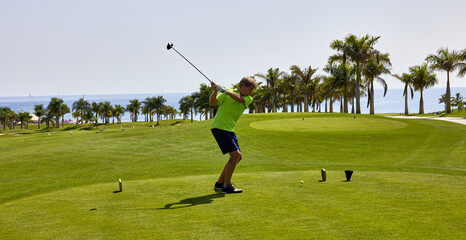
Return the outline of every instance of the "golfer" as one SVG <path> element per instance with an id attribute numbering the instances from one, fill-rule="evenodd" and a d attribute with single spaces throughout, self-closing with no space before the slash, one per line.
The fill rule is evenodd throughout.
<path id="1" fill-rule="evenodd" d="M 252 92 L 257 86 L 256 80 L 250 77 L 245 77 L 240 81 L 238 89 L 226 89 L 211 82 L 211 86 L 214 88 L 213 92 L 210 96 L 209 101 L 210 106 L 218 105 L 219 108 L 211 126 L 211 130 L 223 154 L 229 153 L 229 159 L 224 168 L 218 180 L 215 184 L 214 189 L 219 190 L 224 194 L 235 193 L 241 193 L 242 191 L 231 184 L 231 179 L 236 166 L 242 158 L 242 154 L 238 144 L 238 140 L 234 132 L 236 123 L 239 118 L 252 102 L 253 98 L 250 96 Z"/>

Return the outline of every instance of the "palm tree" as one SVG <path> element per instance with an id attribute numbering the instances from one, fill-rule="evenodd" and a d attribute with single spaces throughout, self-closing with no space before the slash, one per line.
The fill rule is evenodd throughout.
<path id="1" fill-rule="evenodd" d="M 91 111 L 95 113 L 95 117 L 94 119 L 96 124 L 98 124 L 99 115 L 101 112 L 101 104 L 96 102 L 92 102 L 91 107 Z"/>
<path id="2" fill-rule="evenodd" d="M 103 123 L 107 124 L 109 123 L 109 119 L 112 115 L 112 111 L 113 107 L 112 107 L 110 102 L 106 101 L 102 103 L 101 104 L 101 115 L 103 122 Z"/>
<path id="3" fill-rule="evenodd" d="M 65 104 L 64 103 L 60 105 L 60 111 L 62 119 L 62 127 L 64 127 L 64 115 L 68 113 L 70 113 L 70 111 L 69 107 Z"/>
<path id="4" fill-rule="evenodd" d="M 323 77 L 319 75 L 311 79 L 310 83 L 305 90 L 307 90 L 310 94 L 310 96 L 308 96 L 311 101 L 312 108 L 313 108 L 312 112 L 315 112 L 316 110 L 316 105 L 320 104 L 320 95 L 319 97 L 320 89 L 320 82 L 322 81 Z"/>
<path id="5" fill-rule="evenodd" d="M 335 62 L 331 59 L 329 59 L 329 63 L 327 65 L 323 70 L 329 74 L 329 80 L 331 83 L 330 89 L 340 89 L 341 96 L 343 101 L 340 101 L 340 106 L 344 108 L 340 112 L 348 113 L 348 101 L 350 96 L 349 92 L 351 80 L 355 73 L 354 68 L 351 67 L 349 63 L 343 63 L 339 64 Z"/>
<path id="6" fill-rule="evenodd" d="M 191 123 L 193 123 L 193 118 L 195 114 L 197 114 L 196 102 L 197 102 L 200 96 L 199 92 L 195 92 L 190 95 L 190 100 L 192 100 L 192 102 L 190 106 L 191 118 Z"/>
<path id="7" fill-rule="evenodd" d="M 271 96 L 272 94 L 269 87 L 265 85 L 262 85 L 262 82 L 259 82 L 259 86 L 255 91 L 256 94 L 254 98 L 255 99 L 252 104 L 256 105 L 256 112 L 261 113 L 265 113 L 267 109 L 270 113 L 270 106 L 269 101 L 272 97 Z"/>
<path id="8" fill-rule="evenodd" d="M 463 101 L 464 99 L 459 92 L 457 93 L 456 93 L 454 98 L 452 98 L 452 106 L 454 106 L 458 108 L 458 112 L 459 112 L 462 106 Z"/>
<path id="9" fill-rule="evenodd" d="M 428 68 L 428 67 L 427 63 L 423 63 L 421 66 L 417 65 L 409 68 L 410 72 L 413 78 L 413 82 L 414 90 L 417 91 L 419 90 L 421 94 L 420 97 L 419 114 L 423 114 L 424 112 L 423 95 L 423 90 L 431 87 L 437 84 L 438 80 L 435 73 L 432 72 L 432 69 Z"/>
<path id="10" fill-rule="evenodd" d="M 266 108 L 267 100 L 269 97 L 268 93 L 267 86 L 263 85 L 262 86 L 263 82 L 258 82 L 258 87 L 254 90 L 252 95 L 251 95 L 254 99 L 254 100 L 249 106 L 249 112 L 251 113 L 255 112 L 256 113 L 264 113 Z"/>
<path id="11" fill-rule="evenodd" d="M 272 112 L 277 112 L 276 107 L 276 100 L 278 91 L 277 90 L 277 85 L 280 78 L 284 73 L 277 68 L 273 69 L 274 68 L 270 68 L 269 70 L 268 68 L 267 74 L 259 73 L 255 74 L 255 76 L 259 77 L 265 80 L 267 84 L 268 88 L 271 92 L 272 98 Z"/>
<path id="12" fill-rule="evenodd" d="M 125 109 L 123 106 L 119 105 L 115 105 L 112 112 L 113 116 L 117 118 L 117 123 L 121 124 L 121 116 L 124 115 Z"/>
<path id="13" fill-rule="evenodd" d="M 84 119 L 85 123 L 88 123 L 93 121 L 94 117 L 94 115 L 92 109 L 88 108 L 90 109 L 85 110 L 82 116 L 80 116 Z"/>
<path id="14" fill-rule="evenodd" d="M 333 79 L 330 77 L 328 76 L 327 75 L 322 83 L 322 88 L 323 94 L 325 101 L 325 112 L 327 112 L 327 106 L 329 105 L 329 107 L 328 111 L 331 113 L 333 113 L 333 103 L 335 100 L 335 94 L 336 92 L 334 88 L 332 88 Z"/>
<path id="15" fill-rule="evenodd" d="M 313 69 L 310 65 L 308 68 L 305 68 L 301 69 L 296 65 L 291 65 L 290 69 L 293 75 L 297 77 L 297 79 L 302 85 L 304 93 L 304 112 L 309 112 L 309 106 L 308 102 L 309 96 L 309 86 L 312 82 L 313 78 L 313 76 L 318 69 L 318 68 Z"/>
<path id="16" fill-rule="evenodd" d="M 45 111 L 43 107 L 43 104 L 36 104 L 34 107 L 34 114 L 37 116 L 38 120 L 38 129 L 40 129 L 41 118 L 45 113 Z"/>
<path id="17" fill-rule="evenodd" d="M 370 105 L 370 114 L 375 114 L 374 105 L 374 81 L 379 82 L 384 88 L 384 98 L 388 87 L 386 81 L 379 76 L 382 74 L 391 74 L 389 69 L 391 66 L 389 55 L 388 53 L 383 54 L 377 53 L 376 56 L 372 57 L 366 64 L 363 69 L 363 74 L 365 78 L 366 86 L 368 93 L 368 105 Z"/>
<path id="18" fill-rule="evenodd" d="M 83 117 L 84 113 L 86 110 L 91 108 L 91 104 L 82 97 L 83 98 L 79 98 L 77 101 L 73 103 L 72 108 L 73 112 L 74 111 L 79 113 L 75 115 L 78 116 L 82 119 L 77 119 L 77 123 L 83 122 Z"/>
<path id="19" fill-rule="evenodd" d="M 405 115 L 407 115 L 409 114 L 408 109 L 408 87 L 410 90 L 411 94 L 411 98 L 412 100 L 414 96 L 413 89 L 413 77 L 412 75 L 407 73 L 403 73 L 401 76 L 396 74 L 391 75 L 393 76 L 405 84 L 403 95 L 405 98 Z"/>
<path id="20" fill-rule="evenodd" d="M 463 62 L 461 65 L 460 72 L 459 70 L 458 76 L 463 77 L 465 76 L 466 72 L 466 49 L 465 49 L 461 51 L 461 59 Z"/>
<path id="21" fill-rule="evenodd" d="M 205 116 L 205 121 L 206 119 L 207 121 L 209 112 L 213 109 L 209 104 L 209 98 L 212 92 L 212 89 L 208 86 L 205 84 L 201 84 L 200 87 L 199 96 L 195 103 L 195 105 L 199 112 L 202 117 L 202 114 L 206 115 Z M 213 115 L 211 114 L 210 114 L 211 116 Z"/>
<path id="22" fill-rule="evenodd" d="M 441 48 L 437 51 L 437 55 L 433 54 L 427 56 L 425 60 L 432 65 L 429 67 L 434 70 L 445 71 L 447 72 L 447 76 L 446 99 L 446 113 L 451 113 L 451 104 L 450 97 L 451 99 L 450 86 L 450 81 L 449 76 L 450 72 L 454 71 L 461 68 L 465 64 L 461 62 L 462 58 L 462 54 L 454 50 L 450 51 L 446 48 Z"/>
<path id="23" fill-rule="evenodd" d="M 12 119 L 12 113 L 13 113 L 10 108 L 6 107 L 0 107 L 0 122 L 4 123 L 3 124 L 3 129 L 5 132 L 6 128 L 7 123 L 10 127 L 10 122 Z"/>
<path id="24" fill-rule="evenodd" d="M 380 37 L 381 36 L 372 37 L 368 34 L 358 39 L 354 34 L 350 34 L 343 40 L 335 40 L 331 43 L 330 47 L 335 50 L 339 51 L 343 55 L 344 63 L 346 63 L 346 57 L 350 58 L 349 59 L 354 65 L 356 73 L 355 91 L 356 103 L 356 113 L 359 114 L 361 113 L 360 102 L 360 88 L 361 76 L 362 70 L 370 58 L 376 54 L 373 47 Z"/>
<path id="25" fill-rule="evenodd" d="M 276 107 L 280 107 L 280 105 L 283 109 L 282 112 L 287 112 L 287 104 L 289 103 L 287 95 L 287 83 L 285 79 L 289 78 L 288 77 L 286 73 L 278 80 L 277 85 L 278 101 L 282 102 Z"/>
<path id="26" fill-rule="evenodd" d="M 55 127 L 54 120 L 53 122 L 54 117 L 53 113 L 47 109 L 46 108 L 46 112 L 44 116 L 43 117 L 43 122 L 45 122 L 48 129 L 49 127 L 50 129 L 50 122 L 52 125 L 52 127 Z"/>
<path id="27" fill-rule="evenodd" d="M 8 128 L 12 129 L 15 129 L 15 127 L 18 121 L 19 121 L 19 117 L 18 114 L 13 111 L 12 111 L 9 113 L 10 117 L 10 122 L 9 120 L 10 127 Z"/>
<path id="28" fill-rule="evenodd" d="M 162 114 L 164 115 L 165 119 L 174 119 L 174 118 L 178 112 L 174 107 L 167 105 L 168 106 L 164 106 L 162 110 Z"/>
<path id="29" fill-rule="evenodd" d="M 281 80 L 282 82 L 283 93 L 286 95 L 287 93 L 289 96 L 289 97 L 291 108 L 291 112 L 294 112 L 296 91 L 297 84 L 296 83 L 296 76 L 292 74 L 284 74 Z"/>
<path id="30" fill-rule="evenodd" d="M 141 101 L 140 103 L 138 99 L 134 99 L 129 101 L 130 103 L 127 107 L 126 109 L 129 113 L 130 111 L 130 117 L 132 120 L 132 122 L 137 122 L 138 114 L 139 114 L 139 110 L 141 107 Z"/>
<path id="31" fill-rule="evenodd" d="M 442 94 L 440 98 L 437 100 L 439 100 L 439 104 L 444 103 L 446 106 L 447 101 L 446 94 Z M 450 102 L 452 102 L 456 99 L 453 97 L 452 97 L 450 98 Z"/>
<path id="32" fill-rule="evenodd" d="M 145 115 L 145 121 L 149 121 L 152 122 L 153 120 L 153 114 L 154 114 L 156 98 L 154 97 L 147 97 L 142 103 L 141 113 Z"/>
<path id="33" fill-rule="evenodd" d="M 163 108 L 166 101 L 167 100 L 162 97 L 164 96 L 158 96 L 154 98 L 154 108 L 156 112 L 157 120 L 157 125 L 159 125 L 159 118 L 161 114 Z"/>
<path id="34" fill-rule="evenodd" d="M 185 120 L 190 111 L 192 103 L 193 102 L 191 98 L 190 97 L 192 96 L 185 96 L 180 99 L 178 103 L 179 103 L 180 115 L 184 116 L 183 117 L 183 120 Z"/>
<path id="35" fill-rule="evenodd" d="M 30 119 L 32 118 L 28 112 L 20 112 L 18 115 L 19 120 L 21 123 L 21 129 L 23 129 L 23 125 L 25 125 L 25 129 L 28 129 L 28 124 L 27 124 Z"/>
<path id="36" fill-rule="evenodd" d="M 51 98 L 51 99 L 48 106 L 47 107 L 48 111 L 51 116 L 55 117 L 55 121 L 56 123 L 55 125 L 58 129 L 59 127 L 59 119 L 62 115 L 62 105 L 64 104 L 63 99 L 58 98 L 54 97 L 55 98 Z"/>

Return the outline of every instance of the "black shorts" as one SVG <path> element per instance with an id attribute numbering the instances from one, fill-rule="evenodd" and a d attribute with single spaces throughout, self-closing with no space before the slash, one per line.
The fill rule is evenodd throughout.
<path id="1" fill-rule="evenodd" d="M 235 133 L 219 129 L 213 128 L 215 129 L 211 129 L 212 133 L 216 140 L 223 154 L 236 151 L 236 150 L 240 150 L 237 137 Z"/>

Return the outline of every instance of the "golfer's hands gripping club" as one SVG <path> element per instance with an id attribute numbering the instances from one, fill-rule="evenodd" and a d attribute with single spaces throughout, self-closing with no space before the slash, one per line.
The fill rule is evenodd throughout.
<path id="1" fill-rule="evenodd" d="M 214 83 L 215 82 L 211 82 L 211 86 L 216 89 L 220 92 L 225 93 L 228 91 L 223 87 Z"/>
<path id="2" fill-rule="evenodd" d="M 221 92 L 224 93 L 228 92 L 227 91 L 226 89 L 219 85 L 216 85 L 216 89 Z"/>

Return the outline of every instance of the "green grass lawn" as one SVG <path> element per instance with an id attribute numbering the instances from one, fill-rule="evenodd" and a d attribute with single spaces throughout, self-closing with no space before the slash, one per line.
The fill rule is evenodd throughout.
<path id="1" fill-rule="evenodd" d="M 0 239 L 298 239 L 461 239 L 466 233 L 464 226 L 466 197 L 466 126 L 443 121 L 394 119 L 376 116 L 343 114 L 282 113 L 243 115 L 238 123 L 237 132 L 244 158 L 238 166 L 233 180 L 245 193 L 225 196 L 211 189 L 228 157 L 221 155 L 209 128 L 211 122 L 163 121 L 160 126 L 152 127 L 153 123 L 123 123 L 124 131 L 120 129 L 121 125 L 71 126 L 50 131 L 32 129 L 8 131 L 0 137 Z M 344 169 L 355 170 L 350 182 L 345 181 Z M 327 182 L 321 182 L 320 171 L 324 167 L 327 171 Z M 123 192 L 118 192 L 118 178 L 123 180 Z"/>
<path id="2" fill-rule="evenodd" d="M 445 111 L 441 112 L 438 112 L 438 114 L 413 114 L 413 116 L 423 116 L 430 117 L 434 116 L 443 117 L 461 117 L 465 118 L 466 116 L 466 110 L 464 109 L 463 108 L 461 112 L 457 109 L 452 109 L 452 110 L 450 114 L 446 114 Z"/>
<path id="3" fill-rule="evenodd" d="M 436 113 L 428 113 L 424 114 L 410 113 L 409 116 L 431 117 L 457 117 L 466 118 L 466 109 L 462 109 L 462 111 L 460 111 L 456 108 L 453 108 L 451 113 L 450 114 L 446 114 L 445 111 L 440 112 Z M 376 115 L 385 116 L 394 116 L 399 115 L 399 113 L 395 114 L 396 113 L 384 113 L 382 114 L 378 114 Z"/>

